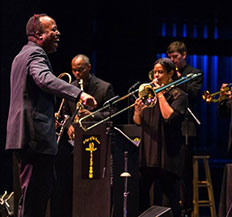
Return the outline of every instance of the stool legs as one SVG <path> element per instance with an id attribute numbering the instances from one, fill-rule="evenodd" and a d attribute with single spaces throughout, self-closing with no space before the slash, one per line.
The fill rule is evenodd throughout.
<path id="1" fill-rule="evenodd" d="M 193 217 L 199 217 L 199 207 L 209 207 L 210 209 L 211 217 L 216 217 L 216 211 L 214 198 L 212 184 L 211 178 L 209 165 L 208 162 L 209 156 L 193 156 Z M 203 159 L 204 169 L 206 180 L 199 180 L 199 173 L 198 169 L 199 169 L 198 161 Z M 206 187 L 207 189 L 208 195 L 208 199 L 210 200 L 199 200 L 199 187 Z"/>
<path id="2" fill-rule="evenodd" d="M 199 215 L 198 197 L 199 196 L 198 181 L 198 162 L 194 157 L 193 162 L 193 217 L 198 217 Z"/>

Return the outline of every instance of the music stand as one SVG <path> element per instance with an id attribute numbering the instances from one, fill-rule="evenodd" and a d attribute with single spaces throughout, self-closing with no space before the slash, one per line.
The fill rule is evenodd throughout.
<path id="1" fill-rule="evenodd" d="M 113 181 L 112 198 L 114 210 L 113 217 L 121 217 L 125 216 L 125 208 L 126 210 L 126 216 L 131 217 L 138 216 L 139 198 L 139 169 L 138 148 L 140 137 L 141 132 L 141 128 L 135 125 L 119 125 L 116 127 L 114 127 L 114 133 L 112 145 L 113 170 Z M 125 152 L 127 152 L 128 162 L 127 161 L 128 173 L 132 176 L 128 180 L 128 185 L 126 189 L 126 202 L 125 199 L 125 178 L 122 178 L 121 175 L 125 169 L 125 161 L 124 156 L 125 158 Z"/>
<path id="2" fill-rule="evenodd" d="M 108 124 L 104 123 L 86 132 L 81 129 L 78 124 L 75 127 L 75 135 L 79 135 L 75 137 L 74 147 L 73 172 L 73 216 L 78 216 L 82 217 L 86 216 L 97 217 L 110 217 L 110 176 L 111 172 L 110 165 L 110 157 L 105 158 L 105 154 L 111 154 L 110 145 L 107 146 L 107 139 L 106 130 Z M 106 170 L 104 178 L 102 174 L 103 169 L 106 165 Z M 106 158 L 107 160 L 105 163 Z"/>

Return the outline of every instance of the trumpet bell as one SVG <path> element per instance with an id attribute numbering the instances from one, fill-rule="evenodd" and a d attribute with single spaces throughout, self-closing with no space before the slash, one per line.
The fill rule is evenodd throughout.
<path id="1" fill-rule="evenodd" d="M 156 95 L 153 88 L 151 84 L 147 83 L 146 83 L 139 85 L 138 94 L 139 98 L 141 98 L 144 104 L 148 106 L 149 107 L 153 107 L 155 104 L 156 103 L 155 96 Z"/>
<path id="2" fill-rule="evenodd" d="M 204 92 L 202 96 L 203 100 L 207 103 L 210 103 L 212 100 L 212 96 L 208 90 L 204 91 Z"/>
<path id="3" fill-rule="evenodd" d="M 223 89 L 225 90 L 222 90 L 212 93 L 211 94 L 208 90 L 204 91 L 202 96 L 203 100 L 207 103 L 212 103 L 210 102 L 217 103 L 228 98 L 229 96 L 230 95 L 225 95 L 223 94 L 221 97 L 220 95 L 221 93 L 225 93 L 226 92 L 231 90 L 232 84 L 232 83 L 230 83 Z M 217 95 L 219 95 L 219 97 L 216 98 Z"/>

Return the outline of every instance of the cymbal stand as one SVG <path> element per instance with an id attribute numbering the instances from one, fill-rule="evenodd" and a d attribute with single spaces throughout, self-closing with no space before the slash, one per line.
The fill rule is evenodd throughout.
<path id="1" fill-rule="evenodd" d="M 128 177 L 131 177 L 130 172 L 129 174 L 127 170 L 128 170 L 127 166 L 128 168 L 128 153 L 126 150 L 124 153 L 124 172 L 119 176 L 125 178 L 124 185 L 123 201 L 123 217 L 127 217 L 127 198 L 129 193 L 127 188 L 128 186 Z"/>

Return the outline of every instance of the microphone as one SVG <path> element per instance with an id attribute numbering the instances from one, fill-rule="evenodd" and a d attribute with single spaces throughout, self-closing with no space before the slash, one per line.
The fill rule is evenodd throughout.
<path id="1" fill-rule="evenodd" d="M 106 101 L 103 105 L 103 107 L 106 105 L 111 103 L 119 98 L 119 95 L 117 95 L 112 98 Z"/>
<path id="2" fill-rule="evenodd" d="M 128 93 L 131 92 L 132 88 L 133 89 L 141 83 L 142 82 L 138 81 L 136 83 L 131 86 L 128 90 Z"/>

